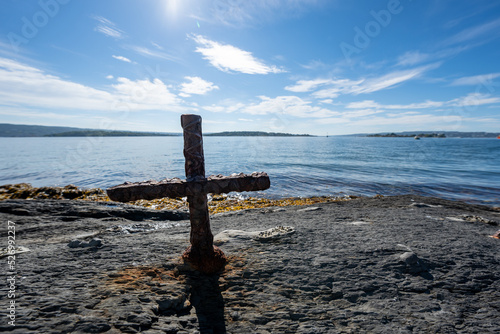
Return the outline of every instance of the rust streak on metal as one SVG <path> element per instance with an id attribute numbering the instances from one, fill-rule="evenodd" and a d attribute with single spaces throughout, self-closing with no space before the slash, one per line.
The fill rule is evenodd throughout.
<path id="1" fill-rule="evenodd" d="M 207 194 L 209 193 L 216 194 L 228 193 L 234 191 L 256 191 L 268 189 L 270 186 L 270 180 L 268 175 L 263 172 L 255 172 L 251 174 L 237 174 L 229 176 L 215 175 L 210 176 L 206 179 L 200 179 L 196 181 L 192 181 L 182 180 L 178 178 L 167 179 L 160 181 L 148 181 L 133 183 L 126 183 L 107 189 L 107 193 L 111 200 L 123 202 L 127 202 L 142 199 L 150 200 L 154 199 L 167 197 L 172 198 L 184 197 L 199 192 Z"/>

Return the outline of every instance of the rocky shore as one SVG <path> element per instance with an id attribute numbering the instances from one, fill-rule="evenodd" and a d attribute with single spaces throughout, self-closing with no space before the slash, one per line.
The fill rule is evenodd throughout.
<path id="1" fill-rule="evenodd" d="M 216 242 L 229 258 L 225 270 L 217 275 L 205 276 L 191 270 L 180 261 L 180 256 L 189 244 L 189 222 L 186 211 L 156 210 L 118 203 L 65 200 L 32 200 L 12 199 L 0 201 L 2 247 L 7 247 L 9 231 L 15 231 L 15 264 L 6 255 L 0 258 L 4 280 L 0 288 L 0 331 L 13 333 L 367 333 L 500 333 L 500 240 L 492 237 L 499 229 L 500 211 L 487 207 L 418 196 L 375 197 L 302 206 L 271 207 L 216 214 L 210 219 Z"/>

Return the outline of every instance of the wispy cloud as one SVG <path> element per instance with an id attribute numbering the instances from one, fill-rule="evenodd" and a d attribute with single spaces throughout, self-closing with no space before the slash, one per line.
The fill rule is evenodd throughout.
<path id="1" fill-rule="evenodd" d="M 426 53 L 422 53 L 419 51 L 409 51 L 399 57 L 398 60 L 398 65 L 401 66 L 411 66 L 425 62 L 431 59 L 431 55 Z"/>
<path id="2" fill-rule="evenodd" d="M 321 86 L 329 84 L 334 84 L 335 82 L 334 80 L 330 79 L 323 79 L 317 78 L 319 79 L 309 80 L 300 80 L 296 82 L 296 84 L 290 86 L 286 86 L 284 89 L 289 91 L 296 92 L 309 92 Z"/>
<path id="3" fill-rule="evenodd" d="M 93 16 L 93 17 L 97 22 L 98 20 L 98 24 L 95 28 L 95 31 L 97 31 L 109 37 L 115 38 L 116 39 L 120 39 L 124 38 L 124 32 L 117 27 L 116 24 L 105 18 L 100 16 Z"/>
<path id="4" fill-rule="evenodd" d="M 500 37 L 500 18 L 480 25 L 465 29 L 444 41 L 444 45 L 448 46 L 470 42 L 476 42 L 479 38 L 488 39 Z"/>
<path id="5" fill-rule="evenodd" d="M 200 20 L 215 22 L 233 27 L 243 27 L 258 23 L 263 23 L 289 17 L 299 17 L 309 10 L 325 2 L 324 0 L 254 0 L 250 1 L 230 0 L 219 0 L 214 2 L 208 11 L 211 17 L 196 17 Z"/>
<path id="6" fill-rule="evenodd" d="M 440 62 L 416 68 L 402 71 L 398 71 L 392 72 L 377 78 L 368 79 L 358 86 L 354 86 L 349 89 L 352 94 L 356 95 L 365 93 L 369 93 L 393 87 L 399 84 L 413 79 L 418 78 L 424 73 L 428 71 L 436 68 L 440 66 Z"/>
<path id="7" fill-rule="evenodd" d="M 347 109 L 359 109 L 382 110 L 382 111 L 389 110 L 405 110 L 428 109 L 444 108 L 478 106 L 488 104 L 496 104 L 500 103 L 500 98 L 489 94 L 471 93 L 461 97 L 447 101 L 432 101 L 428 100 L 420 103 L 398 104 L 381 104 L 372 100 L 367 100 L 349 103 L 344 107 Z"/>
<path id="8" fill-rule="evenodd" d="M 322 70 L 332 67 L 319 60 L 312 60 L 305 64 L 301 64 L 300 66 L 305 69 L 310 70 Z"/>
<path id="9" fill-rule="evenodd" d="M 152 45 L 156 48 L 160 50 L 161 50 L 165 49 L 160 45 L 154 42 L 151 42 Z"/>
<path id="10" fill-rule="evenodd" d="M 370 93 L 390 88 L 407 81 L 421 77 L 424 73 L 440 66 L 440 62 L 406 70 L 394 71 L 378 77 L 366 78 L 361 78 L 357 80 L 345 79 L 325 79 L 321 78 L 312 80 L 298 80 L 295 85 L 287 86 L 284 89 L 295 92 L 309 92 L 322 87 L 325 87 L 312 93 L 312 96 L 319 99 L 332 99 L 342 95 L 357 95 Z"/>
<path id="11" fill-rule="evenodd" d="M 128 63 L 132 63 L 133 62 L 129 59 L 125 57 L 121 56 L 112 55 L 112 57 L 118 60 L 123 61 Z"/>
<path id="12" fill-rule="evenodd" d="M 500 37 L 500 18 L 483 24 L 465 29 L 454 35 L 438 43 L 437 50 L 426 52 L 422 52 L 419 50 L 415 50 L 409 51 L 398 57 L 398 66 L 411 66 L 427 62 L 436 61 L 455 56 L 467 50 L 474 48 L 492 40 Z"/>
<path id="13" fill-rule="evenodd" d="M 500 73 L 489 73 L 491 74 L 487 74 L 472 76 L 464 77 L 456 79 L 449 85 L 453 86 L 457 86 L 476 85 L 481 85 L 490 86 L 494 83 L 492 81 L 497 78 L 500 77 Z"/>
<path id="14" fill-rule="evenodd" d="M 179 95 L 183 97 L 188 97 L 194 94 L 199 95 L 204 95 L 210 91 L 219 89 L 219 87 L 215 85 L 211 82 L 206 81 L 199 77 L 192 77 L 188 76 L 184 77 L 191 82 L 181 83 L 181 92 Z"/>
<path id="15" fill-rule="evenodd" d="M 218 43 L 199 35 L 190 35 L 189 37 L 196 42 L 198 46 L 195 51 L 202 54 L 203 58 L 209 61 L 211 65 L 224 72 L 238 72 L 248 74 L 259 74 L 280 73 L 285 71 L 273 65 L 267 65 L 262 61 L 254 57 L 251 52 L 245 51 L 231 45 Z"/>
<path id="16" fill-rule="evenodd" d="M 367 126 L 371 127 L 376 126 L 386 126 L 388 125 L 393 126 L 397 125 L 400 130 L 413 130 L 420 127 L 432 130 L 443 130 L 448 126 L 457 127 L 455 126 L 463 121 L 463 117 L 456 115 L 445 115 L 423 114 L 404 113 L 402 114 L 395 114 L 391 116 L 383 115 L 371 117 L 355 120 L 351 120 L 350 125 L 357 126 Z"/>
<path id="17" fill-rule="evenodd" d="M 151 58 L 151 57 L 155 58 L 159 58 L 162 59 L 179 63 L 181 60 L 180 58 L 167 53 L 162 51 L 154 50 L 145 47 L 132 45 L 128 45 L 123 48 L 129 49 L 141 55 L 142 56 Z"/>

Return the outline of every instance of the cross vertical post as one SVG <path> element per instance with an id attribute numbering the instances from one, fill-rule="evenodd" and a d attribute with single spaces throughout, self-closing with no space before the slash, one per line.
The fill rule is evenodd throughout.
<path id="1" fill-rule="evenodd" d="M 208 272 L 224 266 L 226 259 L 222 251 L 217 247 L 213 247 L 213 235 L 210 228 L 208 205 L 206 193 L 202 192 L 200 186 L 200 189 L 187 196 L 189 207 L 191 227 L 190 237 L 191 247 L 184 253 L 183 258 L 202 271 Z M 186 181 L 190 182 L 206 180 L 205 175 L 203 143 L 201 124 L 201 116 L 197 115 L 186 114 L 181 116 L 181 125 L 183 129 L 184 141 L 184 148 Z"/>

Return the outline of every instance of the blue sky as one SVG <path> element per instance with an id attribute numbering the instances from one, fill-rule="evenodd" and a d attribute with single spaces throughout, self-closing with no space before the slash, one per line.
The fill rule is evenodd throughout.
<path id="1" fill-rule="evenodd" d="M 139 1 L 125 0 L 2 0 L 0 15 L 0 123 L 72 126 L 101 129 L 180 132 L 180 113 L 202 114 L 204 132 L 248 130 L 330 135 L 375 132 L 426 130 L 477 131 L 500 132 L 500 1 L 405 0 L 363 1 L 317 0 L 143 0 Z"/>

